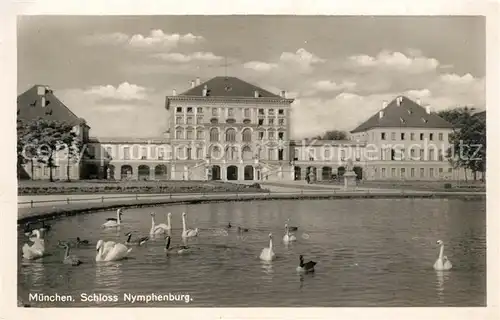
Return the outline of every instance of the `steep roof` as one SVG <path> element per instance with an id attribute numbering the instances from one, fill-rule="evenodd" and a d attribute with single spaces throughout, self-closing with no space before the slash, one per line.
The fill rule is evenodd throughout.
<path id="1" fill-rule="evenodd" d="M 85 120 L 77 116 L 53 94 L 53 91 L 48 86 L 42 85 L 35 85 L 17 97 L 17 115 L 18 119 L 27 120 L 33 120 L 39 118 L 50 120 L 54 120 L 66 122 L 75 125 L 85 123 Z M 42 97 L 45 97 L 45 107 L 42 106 Z M 40 87 L 44 94 L 39 94 L 38 89 Z"/>
<path id="2" fill-rule="evenodd" d="M 268 91 L 235 77 L 217 76 L 180 94 L 180 96 L 197 96 L 202 97 L 204 87 L 207 86 L 208 92 L 207 96 L 220 97 L 237 97 L 242 98 L 249 97 L 254 98 L 256 89 L 258 91 L 260 97 L 275 98 L 281 98 L 281 97 Z"/>
<path id="3" fill-rule="evenodd" d="M 389 103 L 383 110 L 383 115 L 381 119 L 378 112 L 375 114 L 356 128 L 350 132 L 352 133 L 361 132 L 374 128 L 451 128 L 454 126 L 433 112 L 427 114 L 426 109 L 412 100 L 402 95 L 399 106 L 396 98 Z"/>

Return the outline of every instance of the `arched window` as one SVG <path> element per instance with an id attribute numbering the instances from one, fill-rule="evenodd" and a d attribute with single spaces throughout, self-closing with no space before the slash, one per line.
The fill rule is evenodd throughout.
<path id="1" fill-rule="evenodd" d="M 203 138 L 203 129 L 199 128 L 198 130 L 197 128 L 196 139 L 198 140 L 202 140 Z"/>
<path id="2" fill-rule="evenodd" d="M 219 140 L 219 133 L 217 128 L 212 128 L 210 131 L 210 141 L 214 142 L 218 142 Z"/>
<path id="3" fill-rule="evenodd" d="M 181 128 L 177 128 L 175 132 L 175 138 L 178 139 L 183 139 L 183 130 Z"/>
<path id="4" fill-rule="evenodd" d="M 251 130 L 247 128 L 248 129 L 244 129 L 242 133 L 242 138 L 243 142 L 251 142 L 252 140 L 252 134 Z"/>
<path id="5" fill-rule="evenodd" d="M 230 146 L 226 148 L 226 159 L 229 160 L 237 160 L 238 156 L 236 147 L 234 146 Z"/>
<path id="6" fill-rule="evenodd" d="M 211 157 L 212 158 L 216 160 L 220 160 L 221 152 L 220 147 L 218 146 L 212 146 L 210 155 Z"/>
<path id="7" fill-rule="evenodd" d="M 242 159 L 245 160 L 251 160 L 253 156 L 251 148 L 249 146 L 245 146 L 242 150 Z"/>
<path id="8" fill-rule="evenodd" d="M 231 128 L 228 128 L 226 132 L 226 141 L 231 142 L 235 142 L 236 140 L 236 133 L 235 129 Z"/>

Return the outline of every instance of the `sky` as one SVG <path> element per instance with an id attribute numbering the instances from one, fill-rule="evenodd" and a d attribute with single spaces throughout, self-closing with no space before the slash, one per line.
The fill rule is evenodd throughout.
<path id="1" fill-rule="evenodd" d="M 88 16 L 23 16 L 18 19 L 18 95 L 36 84 L 49 85 L 57 96 L 78 116 L 86 119 L 91 128 L 91 135 L 99 137 L 160 137 L 168 128 L 168 115 L 165 109 L 165 96 L 172 94 L 172 88 L 181 93 L 189 89 L 191 81 L 199 77 L 202 82 L 216 76 L 234 76 L 275 93 L 286 90 L 287 97 L 296 99 L 292 105 L 292 138 L 298 139 L 316 135 L 328 130 L 351 130 L 379 110 L 384 102 L 403 94 L 437 111 L 462 106 L 471 106 L 485 110 L 485 21 L 483 17 L 438 16 L 417 17 L 386 16 Z"/>

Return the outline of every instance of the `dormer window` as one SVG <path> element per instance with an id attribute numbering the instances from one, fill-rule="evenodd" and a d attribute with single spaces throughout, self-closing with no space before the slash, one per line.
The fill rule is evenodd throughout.
<path id="1" fill-rule="evenodd" d="M 403 124 L 407 123 L 406 122 L 401 116 L 400 118 L 400 122 Z"/>
<path id="2" fill-rule="evenodd" d="M 408 114 L 411 115 L 412 113 L 412 111 L 410 110 L 408 110 Z"/>
<path id="3" fill-rule="evenodd" d="M 429 121 L 427 119 L 423 118 L 421 118 L 422 122 L 426 123 Z"/>

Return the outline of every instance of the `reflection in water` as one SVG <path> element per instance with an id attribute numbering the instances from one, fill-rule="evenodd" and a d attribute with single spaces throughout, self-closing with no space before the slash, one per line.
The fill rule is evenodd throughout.
<path id="1" fill-rule="evenodd" d="M 45 267 L 43 262 L 43 258 L 33 261 L 25 260 L 22 264 L 22 272 L 24 276 L 27 283 L 31 283 L 35 286 L 43 285 L 45 281 Z"/>
<path id="2" fill-rule="evenodd" d="M 109 261 L 111 262 L 100 262 L 96 263 L 96 275 L 95 282 L 97 287 L 116 287 L 120 285 L 122 273 L 121 268 L 123 262 L 115 262 Z"/>
<path id="3" fill-rule="evenodd" d="M 445 295 L 444 293 L 445 287 L 444 285 L 447 280 L 448 282 L 449 276 L 449 271 L 436 271 L 436 278 L 437 276 L 436 285 L 436 289 L 438 297 L 438 299 L 440 303 L 444 303 L 444 299 Z"/>
<path id="4" fill-rule="evenodd" d="M 261 265 L 264 272 L 267 276 L 263 279 L 271 280 L 274 273 L 272 262 L 265 261 L 261 260 Z"/>

